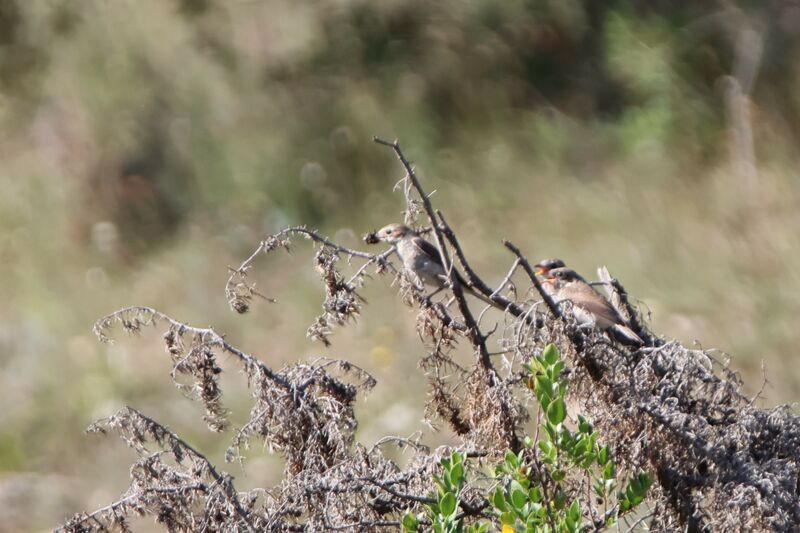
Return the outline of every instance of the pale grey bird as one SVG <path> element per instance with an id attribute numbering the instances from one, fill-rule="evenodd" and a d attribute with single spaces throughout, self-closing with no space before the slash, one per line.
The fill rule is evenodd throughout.
<path id="1" fill-rule="evenodd" d="M 421 283 L 416 286 L 421 289 L 423 283 L 437 288 L 437 292 L 448 286 L 448 275 L 442 263 L 441 256 L 437 247 L 423 238 L 415 231 L 406 225 L 398 223 L 392 223 L 369 235 L 365 239 L 368 243 L 385 242 L 394 246 L 406 270 L 412 273 Z M 454 267 L 453 271 L 456 282 L 466 291 L 485 302 L 499 308 L 498 304 L 468 285 L 459 272 Z"/>
<path id="2" fill-rule="evenodd" d="M 583 278 L 571 269 L 563 266 L 546 270 L 543 286 L 553 297 L 558 302 L 570 300 L 573 305 L 573 313 L 579 324 L 595 326 L 604 331 L 611 330 L 628 343 L 639 345 L 645 344 L 641 338 L 636 334 L 608 301 Z"/>

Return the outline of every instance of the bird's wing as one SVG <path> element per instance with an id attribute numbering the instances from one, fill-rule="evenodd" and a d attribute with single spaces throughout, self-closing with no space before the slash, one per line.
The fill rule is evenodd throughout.
<path id="1" fill-rule="evenodd" d="M 604 297 L 587 284 L 579 282 L 574 282 L 566 285 L 561 292 L 564 299 L 572 300 L 573 304 L 580 307 L 596 316 L 599 327 L 607 328 L 613 324 L 624 324 L 624 322 L 617 312 Z"/>
<path id="2" fill-rule="evenodd" d="M 441 256 L 439 250 L 435 245 L 424 239 L 419 237 L 413 239 L 414 245 L 434 262 L 439 265 L 442 266 Z"/>
<path id="3" fill-rule="evenodd" d="M 420 237 L 416 237 L 413 241 L 414 245 L 420 250 L 436 264 L 443 268 L 441 257 L 438 247 L 432 243 Z M 453 268 L 456 279 L 461 285 L 467 285 L 463 277 L 453 264 Z"/>

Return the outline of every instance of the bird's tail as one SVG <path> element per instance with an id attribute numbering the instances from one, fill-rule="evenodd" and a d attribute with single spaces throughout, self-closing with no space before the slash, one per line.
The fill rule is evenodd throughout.
<path id="1" fill-rule="evenodd" d="M 625 344 L 639 346 L 646 344 L 632 329 L 627 326 L 620 324 L 615 324 L 610 329 L 619 341 Z"/>

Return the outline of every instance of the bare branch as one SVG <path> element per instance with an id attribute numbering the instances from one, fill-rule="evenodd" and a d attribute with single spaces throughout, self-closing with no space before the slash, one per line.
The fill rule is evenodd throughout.
<path id="1" fill-rule="evenodd" d="M 375 137 L 374 142 L 391 147 L 402 164 L 406 171 L 407 177 L 417 191 L 423 203 L 424 208 L 434 233 L 435 243 L 439 251 L 442 264 L 448 275 L 448 280 L 467 328 L 466 335 L 478 352 L 481 365 L 488 371 L 493 368 L 485 340 L 467 302 L 448 254 L 442 230 L 429 198 L 422 187 L 410 163 L 403 154 L 398 141 L 390 142 Z"/>
<path id="2" fill-rule="evenodd" d="M 563 314 L 551 296 L 543 288 L 529 262 L 517 247 L 509 241 L 505 240 L 503 242 L 504 246 L 516 255 L 526 273 L 537 291 L 541 296 L 548 308 L 555 317 L 559 318 L 563 318 Z"/>

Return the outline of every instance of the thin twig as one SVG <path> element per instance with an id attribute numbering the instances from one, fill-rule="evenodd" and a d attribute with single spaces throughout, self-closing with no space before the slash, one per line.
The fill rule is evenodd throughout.
<path id="1" fill-rule="evenodd" d="M 156 309 L 144 306 L 131 306 L 117 311 L 97 321 L 93 328 L 95 335 L 103 342 L 112 342 L 105 334 L 105 330 L 115 321 L 125 322 L 127 315 L 133 313 L 141 313 L 149 317 L 151 324 L 155 324 L 156 320 L 164 321 L 180 333 L 191 333 L 198 336 L 205 345 L 211 347 L 218 347 L 226 352 L 235 356 L 247 368 L 256 367 L 271 381 L 289 391 L 293 391 L 293 386 L 284 378 L 277 374 L 270 368 L 254 356 L 243 351 L 230 344 L 219 334 L 211 328 L 201 328 L 193 327 L 172 318 Z"/>
<path id="2" fill-rule="evenodd" d="M 507 311 L 517 318 L 522 317 L 527 317 L 524 319 L 530 323 L 536 318 L 526 315 L 526 311 L 500 294 L 499 293 L 513 274 L 520 261 L 516 260 L 508 275 L 497 289 L 493 290 L 479 277 L 471 267 L 466 258 L 455 234 L 444 218 L 443 214 L 437 210 L 437 213 L 441 222 L 443 233 L 447 238 L 453 247 L 455 255 L 459 261 L 466 274 L 468 286 L 478 291 L 491 301 L 497 304 L 495 306 L 504 311 Z"/>
<path id="3" fill-rule="evenodd" d="M 559 318 L 563 318 L 563 314 L 549 293 L 544 290 L 529 262 L 517 247 L 509 241 L 505 240 L 503 242 L 504 246 L 516 255 L 535 288 L 541 296 L 548 308 L 555 317 Z"/>

